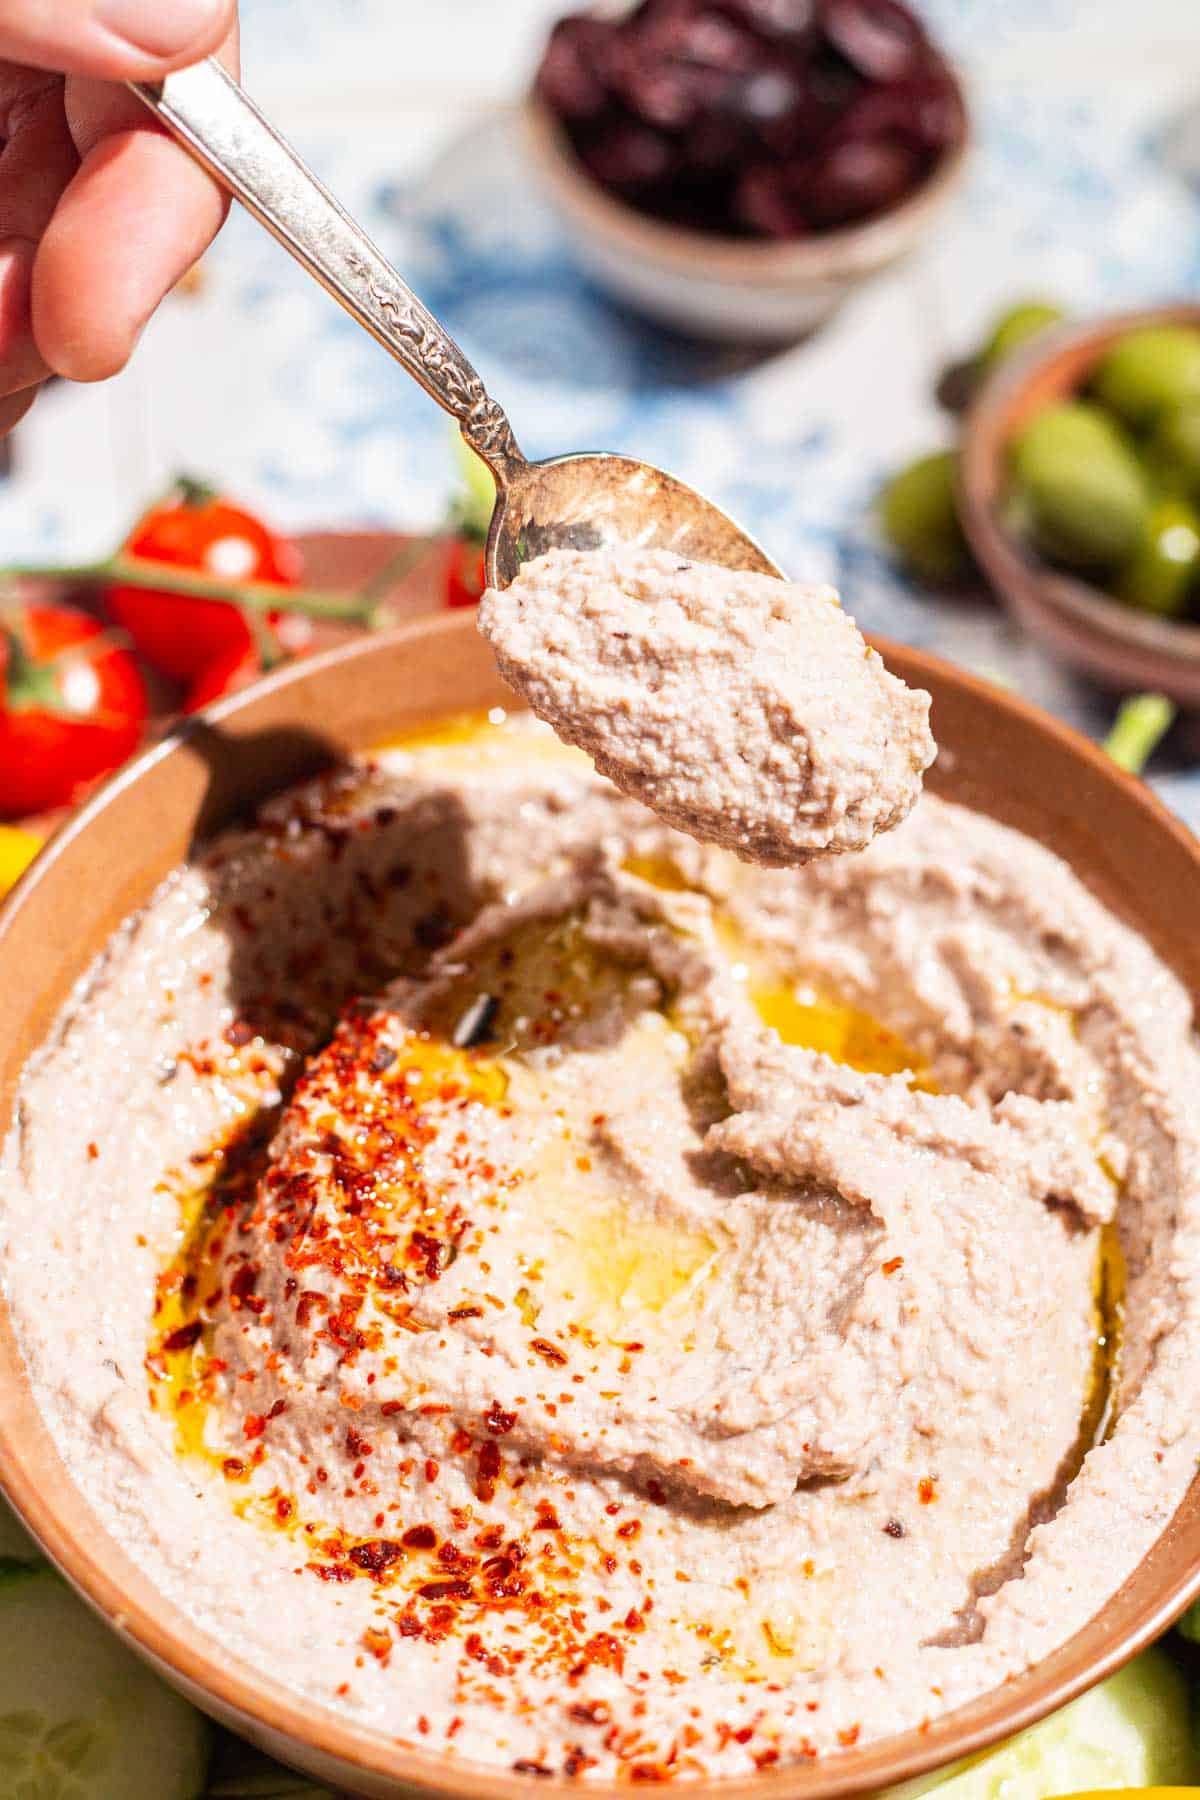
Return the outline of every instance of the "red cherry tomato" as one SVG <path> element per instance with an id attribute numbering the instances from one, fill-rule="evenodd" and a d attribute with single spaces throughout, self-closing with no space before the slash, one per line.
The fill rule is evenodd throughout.
<path id="1" fill-rule="evenodd" d="M 300 575 L 300 559 L 294 544 L 272 532 L 251 514 L 193 483 L 182 483 L 177 496 L 146 513 L 123 548 L 126 555 L 212 575 L 222 580 L 297 585 Z M 182 681 L 194 680 L 218 660 L 253 647 L 254 637 L 240 609 L 226 602 L 118 585 L 107 591 L 108 615 L 126 631 L 139 651 L 158 671 Z"/>
<path id="2" fill-rule="evenodd" d="M 263 672 L 263 662 L 258 646 L 252 638 L 248 646 L 231 645 L 228 651 L 217 657 L 197 675 L 187 689 L 183 706 L 185 712 L 194 713 L 218 699 L 247 685 Z"/>
<path id="3" fill-rule="evenodd" d="M 148 712 L 146 693 L 133 656 L 108 640 L 100 623 L 89 615 L 65 607 L 27 604 L 0 618 L 0 817 L 14 818 L 72 803 L 86 784 L 115 768 L 138 748 Z"/>
<path id="4" fill-rule="evenodd" d="M 450 608 L 469 607 L 477 604 L 486 585 L 483 546 L 470 537 L 457 537 L 450 540 L 447 555 L 445 583 L 445 603 Z"/>

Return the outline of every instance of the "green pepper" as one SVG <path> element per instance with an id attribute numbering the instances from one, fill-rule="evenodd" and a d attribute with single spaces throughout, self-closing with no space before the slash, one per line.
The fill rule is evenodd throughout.
<path id="1" fill-rule="evenodd" d="M 896 553 L 921 579 L 936 585 L 963 578 L 970 571 L 971 559 L 958 516 L 956 500 L 957 454 L 951 450 L 923 456 L 896 473 L 886 484 L 878 500 L 882 527 Z"/>
<path id="2" fill-rule="evenodd" d="M 1011 522 L 1050 560 L 1081 569 L 1102 570 L 1115 568 L 1132 555 L 1143 534 L 1150 502 L 1150 485 L 1132 446 L 1104 410 L 1081 401 L 1064 401 L 1044 408 L 1014 439 L 1010 452 L 1013 483 L 1008 510 Z"/>
<path id="3" fill-rule="evenodd" d="M 1150 427 L 1171 407 L 1200 399 L 1200 329 L 1185 326 L 1163 325 L 1130 332 L 1101 358 L 1094 372 L 1091 385 L 1094 396 L 1136 431 Z"/>
<path id="4" fill-rule="evenodd" d="M 1035 335 L 1064 318 L 1063 309 L 1047 301 L 1031 300 L 1012 306 L 996 320 L 976 359 L 976 366 L 980 373 L 989 372 Z"/>
<path id="5" fill-rule="evenodd" d="M 1115 589 L 1119 597 L 1137 609 L 1176 618 L 1187 610 L 1190 592 L 1200 573 L 1200 517 L 1190 505 L 1178 499 L 1166 499 L 1156 504 L 1148 516 L 1145 533 L 1119 577 Z"/>
<path id="6" fill-rule="evenodd" d="M 1147 445 L 1145 461 L 1153 479 L 1166 493 L 1200 503 L 1200 399 L 1173 405 L 1161 414 Z"/>

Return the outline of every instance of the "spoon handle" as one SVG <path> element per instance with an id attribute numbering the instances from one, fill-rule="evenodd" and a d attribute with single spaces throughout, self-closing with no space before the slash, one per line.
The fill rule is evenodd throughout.
<path id="1" fill-rule="evenodd" d="M 483 458 L 502 487 L 523 460 L 505 414 L 456 343 L 409 288 L 370 239 L 312 173 L 231 76 L 211 58 L 153 84 L 131 83 L 133 90 L 195 158 L 254 215 L 320 284 L 405 367 L 436 401 L 457 419 L 466 442 Z"/>

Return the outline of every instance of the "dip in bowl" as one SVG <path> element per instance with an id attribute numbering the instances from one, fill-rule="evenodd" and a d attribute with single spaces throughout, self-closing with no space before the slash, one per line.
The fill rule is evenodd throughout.
<path id="1" fill-rule="evenodd" d="M 587 763 L 520 720 L 403 735 L 431 717 L 506 707 L 469 620 L 416 627 L 286 674 L 148 757 L 82 814 L 9 903 L 0 959 L 27 1002 L 5 1031 L 4 1358 L 0 1467 L 18 1508 L 85 1593 L 203 1704 L 305 1767 L 364 1792 L 521 1793 L 532 1775 L 593 1785 L 727 1774 L 731 1793 L 865 1791 L 983 1746 L 1098 1678 L 1165 1624 L 1195 1584 L 1189 1358 L 1195 1358 L 1192 843 L 1148 797 L 1062 729 L 927 658 L 883 647 L 889 667 L 931 691 L 942 756 L 912 817 L 862 855 L 796 871 L 757 871 L 676 836 L 597 780 Z M 373 764 L 320 775 L 321 762 L 366 746 Z"/>

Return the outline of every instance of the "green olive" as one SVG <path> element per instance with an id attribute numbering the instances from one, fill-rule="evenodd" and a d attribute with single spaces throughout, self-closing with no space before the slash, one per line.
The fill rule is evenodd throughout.
<path id="1" fill-rule="evenodd" d="M 1132 331 L 1103 356 L 1095 369 L 1091 385 L 1094 396 L 1135 430 L 1151 426 L 1169 407 L 1200 399 L 1200 329 L 1183 326 L 1161 326 Z"/>
<path id="2" fill-rule="evenodd" d="M 1011 450 L 1013 481 L 1010 515 L 1019 530 L 1050 560 L 1085 569 L 1112 569 L 1131 556 L 1143 533 L 1150 501 L 1149 483 L 1130 444 L 1106 412 L 1085 402 L 1069 401 L 1051 405 L 1038 414 L 1014 440 Z"/>
<path id="3" fill-rule="evenodd" d="M 1200 571 L 1200 516 L 1184 501 L 1169 498 L 1153 506 L 1143 536 L 1115 584 L 1118 596 L 1134 607 L 1165 616 L 1179 617 L 1187 608 L 1190 590 Z"/>
<path id="4" fill-rule="evenodd" d="M 959 520 L 956 503 L 957 453 L 946 451 L 927 455 L 906 466 L 888 481 L 880 495 L 879 508 L 882 527 L 899 557 L 923 580 L 937 585 L 965 577 L 970 567 L 970 556 Z"/>
<path id="5" fill-rule="evenodd" d="M 976 367 L 982 373 L 989 372 L 1035 335 L 1064 318 L 1063 310 L 1053 303 L 1042 301 L 1026 301 L 1010 308 L 997 319 L 976 360 Z"/>
<path id="6" fill-rule="evenodd" d="M 1200 502 L 1200 399 L 1170 407 L 1161 415 L 1147 444 L 1145 459 L 1153 480 L 1168 494 Z"/>

